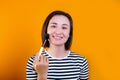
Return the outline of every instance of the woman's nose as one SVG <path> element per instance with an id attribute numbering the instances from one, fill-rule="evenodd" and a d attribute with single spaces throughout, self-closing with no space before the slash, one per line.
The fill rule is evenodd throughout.
<path id="1" fill-rule="evenodd" d="M 61 34 L 62 32 L 63 31 L 59 28 L 57 28 L 56 31 L 57 34 Z"/>

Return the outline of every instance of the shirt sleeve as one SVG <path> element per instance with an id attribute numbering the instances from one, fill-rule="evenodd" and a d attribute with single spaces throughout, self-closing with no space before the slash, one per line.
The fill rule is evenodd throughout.
<path id="1" fill-rule="evenodd" d="M 88 62 L 86 58 L 83 58 L 82 66 L 80 72 L 80 80 L 87 80 L 88 78 Z"/>
<path id="2" fill-rule="evenodd" d="M 29 59 L 26 66 L 26 80 L 37 80 L 37 74 L 33 67 L 33 63 L 34 59 L 35 56 L 34 56 L 30 58 Z"/>

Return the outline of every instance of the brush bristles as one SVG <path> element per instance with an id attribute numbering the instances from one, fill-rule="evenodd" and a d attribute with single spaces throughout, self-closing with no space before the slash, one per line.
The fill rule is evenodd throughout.
<path id="1" fill-rule="evenodd" d="M 49 38 L 49 34 L 44 34 L 44 40 L 48 40 Z"/>

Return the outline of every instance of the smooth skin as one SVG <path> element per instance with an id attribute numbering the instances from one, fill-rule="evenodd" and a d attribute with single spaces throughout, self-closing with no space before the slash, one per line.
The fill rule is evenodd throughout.
<path id="1" fill-rule="evenodd" d="M 52 17 L 48 25 L 47 32 L 49 35 L 49 40 L 48 38 L 50 45 L 50 46 L 47 51 L 49 54 L 50 55 L 55 58 L 59 59 L 60 57 L 60 59 L 66 57 L 68 54 L 68 50 L 65 50 L 65 44 L 67 41 L 69 37 L 70 31 L 70 23 L 67 17 L 63 15 L 56 15 Z M 34 64 L 33 65 L 38 75 L 37 80 L 47 80 L 47 76 L 48 68 L 49 61 L 47 57 L 43 55 L 42 56 L 41 54 L 40 59 L 39 61 L 38 58 L 35 59 L 34 62 Z M 37 52 L 36 57 L 37 57 L 38 57 L 38 53 Z"/>

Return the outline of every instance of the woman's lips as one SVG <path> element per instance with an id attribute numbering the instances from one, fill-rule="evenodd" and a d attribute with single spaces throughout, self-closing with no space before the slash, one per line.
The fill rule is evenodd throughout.
<path id="1" fill-rule="evenodd" d="M 60 40 L 64 37 L 59 36 L 51 36 L 56 40 Z"/>

